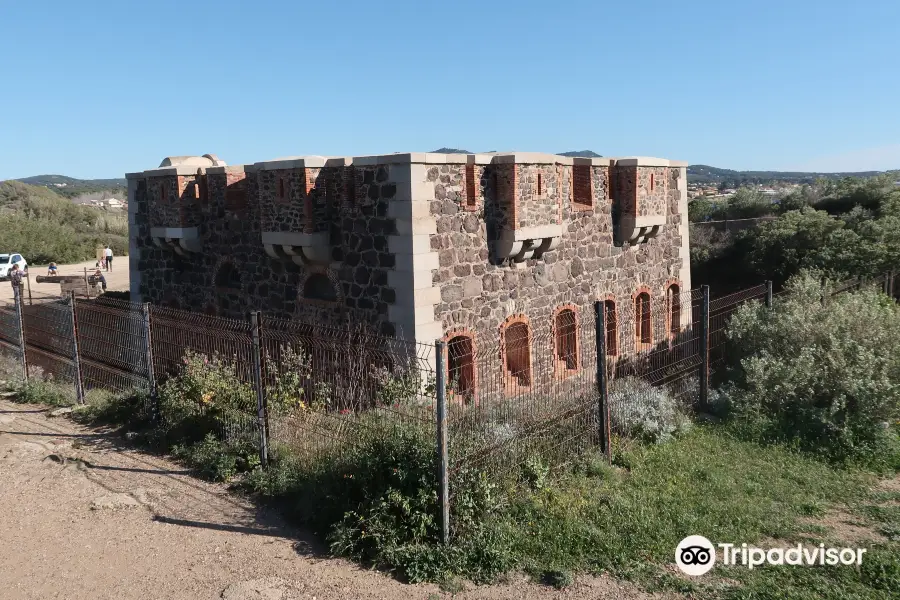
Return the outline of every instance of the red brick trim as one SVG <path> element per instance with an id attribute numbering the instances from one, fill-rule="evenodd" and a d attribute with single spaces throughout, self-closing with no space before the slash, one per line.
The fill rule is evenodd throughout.
<path id="1" fill-rule="evenodd" d="M 325 267 L 317 266 L 309 266 L 305 275 L 300 282 L 297 296 L 299 301 L 305 304 L 326 307 L 332 307 L 342 305 L 344 301 L 343 292 L 340 281 L 332 270 Z M 304 295 L 304 289 L 309 279 L 315 275 L 320 275 L 324 276 L 329 280 L 335 292 L 335 300 L 331 301 L 309 298 Z"/>
<path id="2" fill-rule="evenodd" d="M 213 271 L 213 287 L 217 292 L 230 294 L 237 293 L 242 293 L 244 289 L 244 280 L 239 269 L 230 258 L 221 258 L 216 265 Z M 241 286 L 238 288 L 232 288 L 221 286 L 218 283 L 219 276 L 221 272 L 226 266 L 230 266 L 237 271 L 241 280 Z"/>
<path id="3" fill-rule="evenodd" d="M 606 311 L 607 302 L 611 302 L 613 307 L 612 321 L 611 322 L 607 314 L 606 347 L 607 357 L 618 356 L 620 343 L 619 320 L 619 306 L 614 294 L 609 293 L 604 296 L 601 296 L 600 300 L 603 304 L 603 310 Z M 612 345 L 610 342 L 609 333 L 611 327 L 613 335 Z"/>
<path id="4" fill-rule="evenodd" d="M 521 313 L 508 316 L 499 327 L 501 367 L 503 375 L 504 390 L 507 395 L 514 395 L 518 392 L 527 391 L 532 387 L 533 379 L 532 341 L 533 336 L 529 318 L 525 315 Z M 507 346 L 506 333 L 509 328 L 518 324 L 526 325 L 527 365 L 525 372 L 527 383 L 521 383 L 518 377 L 509 372 L 507 362 Z"/>
<path id="5" fill-rule="evenodd" d="M 444 362 L 447 370 L 448 398 L 460 404 L 471 402 L 478 406 L 478 368 L 476 340 L 476 334 L 467 328 L 455 328 L 448 331 L 442 339 L 447 345 L 444 352 Z M 450 383 L 453 377 L 450 368 L 451 356 L 458 356 L 458 351 L 454 354 L 455 349 L 450 347 L 450 340 L 461 337 L 469 339 L 471 354 L 468 365 L 471 370 L 471 389 L 462 391 L 452 389 Z"/>
<path id="6" fill-rule="evenodd" d="M 589 165 L 573 165 L 572 170 L 572 204 L 573 210 L 577 212 L 590 211 L 594 210 L 594 199 L 593 168 Z"/>
<path id="7" fill-rule="evenodd" d="M 480 179 L 481 169 L 474 164 L 467 164 L 465 167 L 465 200 L 462 206 L 464 210 L 473 212 L 478 210 L 479 201 Z"/>
<path id="8" fill-rule="evenodd" d="M 581 356 L 580 323 L 580 319 L 577 305 L 572 304 L 565 304 L 557 307 L 553 313 L 551 325 L 551 335 L 553 343 L 553 352 L 554 376 L 558 379 L 563 379 L 578 372 L 582 366 Z M 570 311 L 573 313 L 574 325 L 574 350 L 575 365 L 574 369 L 568 367 L 564 361 L 560 361 L 559 356 L 560 347 L 559 349 L 558 317 L 565 311 Z"/>
<path id="9" fill-rule="evenodd" d="M 634 315 L 634 336 L 636 349 L 641 350 L 648 348 L 653 345 L 653 299 L 651 289 L 645 285 L 640 285 L 632 295 L 632 304 Z M 646 310 L 646 314 L 636 302 L 641 294 L 647 294 L 648 300 Z"/>
<path id="10" fill-rule="evenodd" d="M 681 332 L 684 325 L 681 321 L 681 317 L 684 308 L 681 304 L 681 300 L 680 295 L 682 291 L 681 281 L 673 278 L 669 278 L 664 285 L 663 296 L 666 303 L 666 334 L 671 339 Z M 675 285 L 678 290 L 678 312 L 673 311 L 669 291 Z M 678 314 L 678 322 L 673 324 L 673 317 Z"/>
<path id="11" fill-rule="evenodd" d="M 304 171 L 304 190 L 305 190 L 303 198 L 304 206 L 304 233 L 312 233 L 314 230 L 313 222 L 314 216 L 313 206 L 311 192 L 315 187 L 315 183 L 312 176 L 312 170 L 307 167 Z"/>

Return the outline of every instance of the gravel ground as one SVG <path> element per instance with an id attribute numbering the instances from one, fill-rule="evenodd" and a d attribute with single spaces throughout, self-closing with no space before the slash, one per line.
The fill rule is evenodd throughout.
<path id="1" fill-rule="evenodd" d="M 362 599 L 430 599 L 451 597 L 432 585 L 405 585 L 383 574 L 361 569 L 346 561 L 322 557 L 316 545 L 277 517 L 226 491 L 224 487 L 197 480 L 170 461 L 120 446 L 120 439 L 102 431 L 82 427 L 63 417 L 48 418 L 45 408 L 0 401 L 0 583 L 0 597 L 5 599 L 140 600 L 225 598 L 229 600 Z M 627 585 L 607 578 L 581 578 L 575 585 L 561 592 L 522 580 L 502 586 L 474 587 L 454 597 L 464 599 L 651 598 Z"/>

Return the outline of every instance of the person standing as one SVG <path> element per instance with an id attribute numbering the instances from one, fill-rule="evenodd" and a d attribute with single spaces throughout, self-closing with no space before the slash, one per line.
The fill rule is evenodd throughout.
<path id="1" fill-rule="evenodd" d="M 105 249 L 104 254 L 106 262 L 106 270 L 111 272 L 111 267 L 113 259 L 113 252 L 108 244 Z"/>
<path id="2" fill-rule="evenodd" d="M 14 297 L 19 299 L 21 302 L 22 294 L 21 295 L 22 288 L 22 280 L 23 276 L 18 264 L 13 264 L 10 273 L 10 281 L 13 288 Z"/>

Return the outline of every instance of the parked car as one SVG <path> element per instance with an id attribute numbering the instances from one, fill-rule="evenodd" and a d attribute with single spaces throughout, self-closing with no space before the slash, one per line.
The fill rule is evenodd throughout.
<path id="1" fill-rule="evenodd" d="M 5 253 L 0 255 L 0 279 L 9 277 L 9 272 L 14 264 L 18 264 L 23 273 L 27 273 L 27 262 L 20 253 Z"/>

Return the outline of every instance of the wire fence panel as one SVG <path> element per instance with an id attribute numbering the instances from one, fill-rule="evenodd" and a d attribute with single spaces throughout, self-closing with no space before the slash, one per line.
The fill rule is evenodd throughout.
<path id="1" fill-rule="evenodd" d="M 552 465 L 567 462 L 598 442 L 599 434 L 599 397 L 596 384 L 596 340 L 593 310 L 579 312 L 573 307 L 559 310 L 551 323 L 532 331 L 530 323 L 524 317 L 511 319 L 502 328 L 499 341 L 477 340 L 464 334 L 448 339 L 447 350 L 450 471 L 457 477 L 475 465 L 496 474 L 506 473 L 534 461 Z"/>
<path id="2" fill-rule="evenodd" d="M 75 306 L 79 352 L 85 390 L 100 388 L 118 392 L 125 392 L 150 389 L 142 305 L 100 297 L 95 300 L 78 299 Z"/>
<path id="3" fill-rule="evenodd" d="M 29 375 L 40 373 L 52 376 L 53 379 L 74 382 L 76 378 L 74 362 L 74 330 L 72 318 L 72 310 L 69 299 L 56 296 L 35 295 L 33 303 L 23 303 L 21 308 L 24 328 L 24 337 Z"/>
<path id="4" fill-rule="evenodd" d="M 339 454 L 342 448 L 354 446 L 364 440 L 364 435 L 383 434 L 401 427 L 414 427 L 426 435 L 435 435 L 435 396 L 434 347 L 371 334 L 362 326 L 335 328 L 264 317 L 261 321 L 260 333 L 264 388 L 267 405 L 270 444 L 276 449 L 283 447 L 311 458 Z"/>
<path id="5" fill-rule="evenodd" d="M 14 304 L 4 303 L 0 303 L 0 342 L 13 346 L 18 349 L 20 343 L 18 318 Z"/>
<path id="6" fill-rule="evenodd" d="M 198 397 L 189 389 L 173 389 L 169 394 L 164 387 L 160 395 L 159 418 L 163 425 L 183 419 L 185 415 L 203 422 L 198 425 L 199 430 L 214 426 L 222 437 L 229 441 L 246 440 L 259 434 L 254 383 L 252 334 L 249 322 L 212 316 L 173 309 L 151 306 L 150 315 L 153 368 L 157 380 L 165 386 L 169 379 L 177 375 L 185 375 L 185 385 L 211 390 Z"/>

